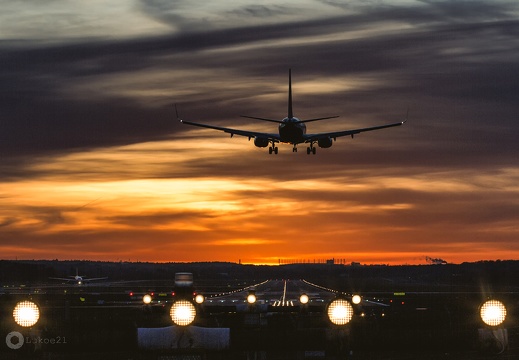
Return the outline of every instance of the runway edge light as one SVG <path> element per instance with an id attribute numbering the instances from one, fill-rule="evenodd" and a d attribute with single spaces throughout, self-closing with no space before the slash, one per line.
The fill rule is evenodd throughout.
<path id="1" fill-rule="evenodd" d="M 147 305 L 151 303 L 152 301 L 152 296 L 149 294 L 145 294 L 142 299 L 143 303 Z"/>
<path id="2" fill-rule="evenodd" d="M 205 297 L 201 294 L 196 294 L 195 298 L 195 302 L 198 304 L 202 304 L 205 300 Z"/>
<path id="3" fill-rule="evenodd" d="M 352 303 L 356 305 L 360 304 L 362 300 L 361 296 L 357 294 L 356 294 L 352 296 Z"/>
<path id="4" fill-rule="evenodd" d="M 256 291 L 255 288 L 250 288 L 248 292 L 247 299 L 248 304 L 252 305 L 256 303 L 257 299 L 256 295 Z"/>
<path id="5" fill-rule="evenodd" d="M 309 300 L 309 296 L 306 294 L 302 294 L 299 299 L 300 303 L 304 305 L 308 304 Z"/>

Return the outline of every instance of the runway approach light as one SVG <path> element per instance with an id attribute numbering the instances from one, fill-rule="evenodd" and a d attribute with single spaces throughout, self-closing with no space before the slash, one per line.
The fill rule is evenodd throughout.
<path id="1" fill-rule="evenodd" d="M 195 297 L 195 302 L 198 304 L 202 304 L 205 300 L 204 296 L 201 294 L 197 294 Z"/>
<path id="2" fill-rule="evenodd" d="M 191 324 L 194 320 L 196 316 L 196 310 L 194 304 L 187 300 L 179 300 L 174 302 L 171 308 L 170 313 L 173 323 L 179 326 L 186 326 Z"/>
<path id="3" fill-rule="evenodd" d="M 300 303 L 304 305 L 308 303 L 309 302 L 309 298 L 308 295 L 304 294 L 302 294 L 299 299 Z"/>
<path id="4" fill-rule="evenodd" d="M 13 311 L 13 315 L 15 322 L 19 325 L 23 327 L 30 327 L 34 325 L 38 322 L 40 316 L 40 312 L 38 306 L 34 302 L 30 301 L 22 301 L 17 303 Z"/>
<path id="5" fill-rule="evenodd" d="M 327 312 L 328 316 L 331 322 L 336 325 L 344 325 L 350 322 L 353 316 L 353 309 L 350 303 L 343 299 L 335 299 L 329 304 Z"/>
<path id="6" fill-rule="evenodd" d="M 357 295 L 353 295 L 352 298 L 352 303 L 356 305 L 360 304 L 362 299 L 361 300 L 361 296 Z"/>
<path id="7" fill-rule="evenodd" d="M 481 306 L 480 310 L 480 314 L 482 321 L 486 324 L 490 326 L 497 326 L 501 325 L 504 321 L 506 317 L 506 313 L 507 313 L 505 305 L 501 302 L 497 300 L 488 300 Z"/>
<path id="8" fill-rule="evenodd" d="M 151 295 L 147 294 L 145 294 L 142 299 L 143 303 L 147 305 L 151 303 L 152 302 L 152 298 Z"/>

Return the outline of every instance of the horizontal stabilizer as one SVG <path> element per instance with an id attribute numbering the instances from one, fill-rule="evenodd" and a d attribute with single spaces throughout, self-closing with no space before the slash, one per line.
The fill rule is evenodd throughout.
<path id="1" fill-rule="evenodd" d="M 301 120 L 302 123 L 305 123 L 315 121 L 330 119 L 334 118 L 338 118 L 340 116 L 331 116 L 329 117 L 313 118 L 314 119 Z"/>
<path id="2" fill-rule="evenodd" d="M 247 116 L 243 115 L 239 115 L 242 117 L 252 119 L 260 120 L 265 121 L 278 123 L 282 123 L 282 121 L 280 120 L 271 119 L 256 117 Z"/>

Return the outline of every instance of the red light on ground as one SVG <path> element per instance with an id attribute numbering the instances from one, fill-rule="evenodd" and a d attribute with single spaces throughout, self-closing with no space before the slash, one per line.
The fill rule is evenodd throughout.
<path id="1" fill-rule="evenodd" d="M 134 294 L 135 293 L 131 292 L 130 291 L 129 296 L 133 296 Z"/>

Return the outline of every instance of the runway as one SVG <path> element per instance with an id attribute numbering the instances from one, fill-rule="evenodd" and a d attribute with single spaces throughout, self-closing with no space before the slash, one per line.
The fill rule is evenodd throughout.
<path id="1" fill-rule="evenodd" d="M 260 280 L 257 276 L 243 277 L 225 275 L 226 281 L 195 277 L 192 286 L 176 286 L 173 280 L 145 280 L 108 283 L 84 286 L 64 285 L 4 286 L 0 298 L 2 320 L 0 328 L 0 359 L 21 359 L 44 356 L 50 359 L 82 358 L 183 359 L 187 356 L 198 359 L 335 359 L 352 357 L 360 359 L 449 358 L 491 358 L 500 354 L 511 357 L 519 355 L 519 333 L 517 323 L 519 294 L 511 288 L 493 292 L 492 296 L 506 305 L 506 319 L 500 326 L 487 326 L 482 321 L 479 310 L 490 295 L 465 286 L 462 291 L 445 291 L 444 286 L 426 286 L 415 282 L 412 287 L 396 284 L 395 290 L 370 288 L 362 291 L 348 291 L 343 278 L 330 276 L 328 271 L 326 282 L 318 283 L 319 277 L 315 275 L 311 281 L 301 277 L 283 276 Z M 22 301 L 31 301 L 39 311 L 39 320 L 32 326 L 20 326 L 15 321 L 12 310 Z M 186 325 L 177 325 L 173 319 L 173 307 L 182 300 L 192 305 L 193 319 Z M 348 320 L 338 325 L 330 318 L 330 309 L 336 300 L 347 303 L 347 308 L 338 312 Z M 197 295 L 203 295 L 203 301 L 197 302 Z"/>

